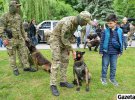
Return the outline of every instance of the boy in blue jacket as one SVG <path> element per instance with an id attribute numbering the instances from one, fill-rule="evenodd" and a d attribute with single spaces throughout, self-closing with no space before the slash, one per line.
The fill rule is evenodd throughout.
<path id="1" fill-rule="evenodd" d="M 110 64 L 110 81 L 114 86 L 118 86 L 118 83 L 115 78 L 117 63 L 117 59 L 121 54 L 122 56 L 123 48 L 123 33 L 121 28 L 117 27 L 117 19 L 116 15 L 112 14 L 108 16 L 106 20 L 107 20 L 108 29 L 107 27 L 102 34 L 100 46 L 100 53 L 102 56 L 102 66 L 101 81 L 103 85 L 107 85 L 107 81 L 106 80 L 107 76 L 107 72 L 109 64 Z"/>

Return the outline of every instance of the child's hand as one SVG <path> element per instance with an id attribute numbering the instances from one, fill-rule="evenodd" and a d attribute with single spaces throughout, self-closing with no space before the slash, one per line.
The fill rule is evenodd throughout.
<path id="1" fill-rule="evenodd" d="M 103 55 L 104 54 L 100 54 L 101 58 Z"/>
<path id="2" fill-rule="evenodd" d="M 122 56 L 120 55 L 122 54 L 118 54 L 118 57 Z"/>
<path id="3" fill-rule="evenodd" d="M 100 54 L 101 58 L 103 55 L 104 54 Z"/>

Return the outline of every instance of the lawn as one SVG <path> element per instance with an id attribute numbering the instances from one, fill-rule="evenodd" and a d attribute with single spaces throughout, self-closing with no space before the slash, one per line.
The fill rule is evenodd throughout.
<path id="1" fill-rule="evenodd" d="M 86 92 L 85 89 L 85 82 L 81 88 L 80 92 L 77 92 L 75 87 L 72 89 L 62 88 L 58 86 L 59 91 L 61 96 L 57 97 L 56 97 L 51 94 L 49 83 L 49 78 L 50 80 L 49 74 L 43 71 L 44 70 L 40 70 L 37 72 L 33 73 L 27 72 L 23 72 L 21 67 L 20 69 L 19 67 L 20 74 L 19 76 L 15 76 L 13 75 L 11 67 L 9 67 L 8 58 L 6 51 L 0 51 L 0 100 L 116 100 L 116 95 L 119 94 L 135 94 L 135 48 L 128 48 L 118 60 L 118 62 L 116 78 L 119 83 L 119 87 L 115 87 L 108 81 L 108 86 L 103 86 L 100 81 L 101 69 L 101 57 L 98 53 L 93 51 L 89 53 L 88 49 L 84 50 L 86 53 L 84 57 L 86 63 L 89 68 L 89 69 L 92 74 L 92 79 L 90 87 L 90 92 Z M 70 56 L 70 62 L 68 68 L 67 77 L 69 82 L 73 82 L 73 70 L 72 72 L 73 66 L 73 60 Z M 50 61 L 51 59 L 51 54 L 50 50 L 41 50 L 42 54 L 48 58 Z M 109 77 L 109 69 L 108 71 L 108 79 Z M 83 51 L 83 49 L 79 50 Z M 59 79 L 58 77 L 58 81 L 59 83 Z"/>

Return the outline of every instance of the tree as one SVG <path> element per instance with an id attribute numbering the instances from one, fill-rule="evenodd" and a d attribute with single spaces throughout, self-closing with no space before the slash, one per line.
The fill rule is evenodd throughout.
<path id="1" fill-rule="evenodd" d="M 77 5 L 79 0 L 61 0 L 59 1 L 64 1 L 66 3 L 72 5 L 70 6 L 74 6 Z"/>
<path id="2" fill-rule="evenodd" d="M 37 22 L 40 22 L 44 20 L 53 20 L 57 19 L 58 20 L 62 18 L 63 17 L 71 15 L 76 15 L 78 12 L 74 10 L 71 6 L 72 5 L 66 4 L 64 3 L 66 2 L 59 0 L 61 1 L 57 0 L 16 0 L 21 3 L 22 7 L 21 5 L 21 12 L 22 12 L 21 14 L 24 19 L 30 20 L 34 18 Z M 7 12 L 8 10 L 8 5 L 10 0 L 3 0 L 4 10 L 4 12 Z"/>
<path id="3" fill-rule="evenodd" d="M 4 1 L 0 0 L 0 16 L 4 11 L 4 7 L 3 2 Z"/>
<path id="4" fill-rule="evenodd" d="M 134 17 L 135 19 L 135 0 L 114 0 L 113 2 L 113 6 L 115 10 L 119 16 L 123 16 L 124 18 L 124 16 L 129 17 Z"/>
<path id="5" fill-rule="evenodd" d="M 106 18 L 107 15 L 111 13 L 114 13 L 114 11 L 111 5 L 112 4 L 112 0 L 80 0 L 79 4 L 76 6 L 75 5 L 75 9 L 79 11 L 79 12 L 83 10 L 86 10 L 90 12 L 94 18 L 98 19 L 102 19 Z"/>

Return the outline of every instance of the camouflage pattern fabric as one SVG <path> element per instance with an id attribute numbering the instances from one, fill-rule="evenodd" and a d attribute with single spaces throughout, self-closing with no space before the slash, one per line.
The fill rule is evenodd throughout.
<path id="1" fill-rule="evenodd" d="M 7 12 L 9 13 L 5 13 L 2 17 L 1 15 L 0 22 L 0 35 L 2 35 L 3 39 L 4 41 L 4 39 L 8 39 L 9 43 L 7 46 L 6 46 L 9 57 L 10 65 L 11 67 L 12 65 L 13 69 L 17 67 L 16 64 L 16 55 L 17 51 L 19 54 L 17 55 L 21 56 L 19 58 L 21 59 L 23 66 L 23 67 L 28 68 L 30 66 L 28 60 L 28 58 L 27 49 L 25 45 L 25 40 L 23 39 L 27 39 L 27 35 L 24 30 L 22 25 L 22 21 L 20 15 L 17 13 L 13 13 Z M 3 34 L 4 30 L 5 29 L 10 29 L 12 32 L 12 36 L 14 36 L 10 39 L 6 36 Z"/>
<path id="2" fill-rule="evenodd" d="M 66 17 L 60 20 L 57 24 L 52 32 L 52 35 L 51 33 L 49 41 L 52 54 L 52 63 L 51 70 L 50 81 L 50 85 L 57 85 L 57 77 L 59 67 L 60 69 L 60 80 L 61 82 L 65 82 L 67 81 L 66 78 L 67 78 L 66 74 L 69 61 L 69 52 L 72 51 L 73 51 L 73 49 L 71 45 L 71 41 L 74 36 L 73 35 L 77 28 L 79 24 L 82 25 L 80 24 L 84 25 L 81 23 L 84 23 L 85 26 L 88 22 L 89 24 L 90 18 L 90 13 L 89 13 L 85 11 L 79 14 L 79 17 L 75 16 L 72 16 Z M 84 22 L 82 22 L 83 20 Z M 81 19 L 78 19 L 79 18 Z"/>

